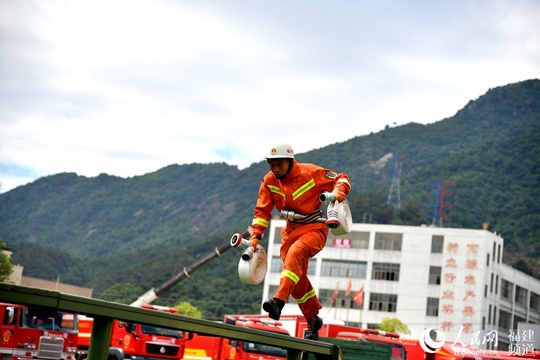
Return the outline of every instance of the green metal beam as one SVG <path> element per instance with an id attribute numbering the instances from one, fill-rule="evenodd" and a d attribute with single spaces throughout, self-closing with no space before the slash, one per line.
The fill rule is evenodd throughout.
<path id="1" fill-rule="evenodd" d="M 108 351 L 110 344 L 110 340 L 112 333 L 112 328 L 113 320 L 109 318 L 99 317 L 99 316 L 94 318 L 94 321 L 92 327 L 92 340 L 90 343 L 88 351 L 88 360 L 101 359 L 108 359 Z"/>
<path id="2" fill-rule="evenodd" d="M 8 284 L 0 283 L 0 301 L 31 306 L 51 307 L 55 310 L 87 315 L 95 319 L 92 335 L 93 340 L 89 352 L 90 359 L 102 359 L 101 355 L 107 354 L 112 328 L 112 320 L 115 319 L 197 333 L 204 335 L 224 337 L 232 339 L 244 340 L 281 347 L 287 350 L 287 360 L 300 360 L 302 352 L 312 353 L 316 355 L 318 359 L 329 360 L 341 360 L 341 351 L 337 345 L 316 341 L 301 339 L 281 334 L 252 329 L 174 314 L 139 308 L 117 303 L 72 295 L 46 290 Z"/>

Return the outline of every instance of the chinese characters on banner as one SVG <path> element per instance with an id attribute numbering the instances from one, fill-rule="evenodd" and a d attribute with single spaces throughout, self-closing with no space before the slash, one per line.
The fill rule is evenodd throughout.
<path id="1" fill-rule="evenodd" d="M 344 238 L 334 238 L 333 241 L 333 247 L 336 248 L 351 248 L 352 243 L 352 239 Z"/>
<path id="2" fill-rule="evenodd" d="M 452 331 L 457 326 L 461 328 L 464 333 L 471 333 L 473 330 L 472 325 L 473 321 L 472 318 L 475 314 L 474 301 L 476 297 L 476 278 L 478 274 L 478 244 L 470 243 L 460 247 L 459 242 L 449 242 L 446 246 L 444 268 L 444 273 L 442 281 L 442 300 L 441 309 L 443 316 L 443 320 L 441 325 L 441 329 L 447 331 Z M 453 320 L 458 318 L 466 320 L 461 324 L 456 324 Z"/>

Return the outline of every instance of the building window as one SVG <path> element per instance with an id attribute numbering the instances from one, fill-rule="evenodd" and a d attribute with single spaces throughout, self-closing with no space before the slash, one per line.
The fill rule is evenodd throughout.
<path id="1" fill-rule="evenodd" d="M 275 230 L 275 235 L 273 241 L 274 244 L 281 244 L 282 240 L 281 235 L 281 231 L 282 227 L 276 227 Z"/>
<path id="2" fill-rule="evenodd" d="M 518 329 L 519 322 L 520 323 L 527 322 L 525 318 L 518 316 L 514 314 L 514 320 L 512 329 Z"/>
<path id="3" fill-rule="evenodd" d="M 498 245 L 497 259 L 497 263 L 500 263 L 501 255 L 501 244 Z"/>
<path id="4" fill-rule="evenodd" d="M 530 304 L 529 306 L 531 310 L 538 312 L 540 312 L 540 296 L 537 294 L 533 292 L 531 292 L 530 295 Z"/>
<path id="5" fill-rule="evenodd" d="M 371 279 L 376 280 L 399 281 L 400 265 L 392 263 L 384 263 L 374 262 L 373 264 L 372 275 Z"/>
<path id="6" fill-rule="evenodd" d="M 490 262 L 490 254 L 488 253 L 486 254 L 487 256 L 486 266 L 489 266 Z"/>
<path id="7" fill-rule="evenodd" d="M 278 256 L 273 256 L 271 260 L 270 267 L 270 272 L 273 273 L 281 273 L 283 269 L 283 263 L 282 259 Z M 310 275 L 315 275 L 316 273 L 316 259 L 311 258 L 309 261 L 307 274 Z"/>
<path id="8" fill-rule="evenodd" d="M 502 278 L 501 285 L 501 297 L 511 301 L 512 300 L 513 292 L 512 290 L 513 284 L 503 279 Z"/>
<path id="9" fill-rule="evenodd" d="M 429 271 L 429 279 L 428 283 L 430 284 L 439 285 L 441 284 L 441 277 L 442 267 L 436 266 L 430 266 Z"/>
<path id="10" fill-rule="evenodd" d="M 371 293 L 369 301 L 369 310 L 374 311 L 393 312 L 397 312 L 397 295 L 377 293 Z"/>
<path id="11" fill-rule="evenodd" d="M 429 298 L 428 296 L 427 301 L 426 312 L 426 316 L 431 316 L 438 317 L 439 301 L 439 299 L 437 298 Z"/>
<path id="12" fill-rule="evenodd" d="M 369 241 L 370 233 L 363 231 L 353 231 L 346 235 L 347 240 L 350 239 L 351 243 L 350 248 L 361 249 L 369 249 Z M 345 235 L 335 236 L 330 233 L 326 245 L 331 247 L 334 243 L 333 238 L 344 238 Z"/>
<path id="13" fill-rule="evenodd" d="M 431 253 L 443 253 L 444 237 L 445 236 L 438 235 L 434 235 L 432 236 L 431 247 Z"/>
<path id="14" fill-rule="evenodd" d="M 317 260 L 313 258 L 312 257 L 309 261 L 308 266 L 307 275 L 315 275 L 316 273 L 316 264 Z"/>
<path id="15" fill-rule="evenodd" d="M 527 291 L 526 289 L 516 285 L 515 302 L 518 304 L 523 306 L 527 306 Z"/>
<path id="16" fill-rule="evenodd" d="M 507 331 L 507 330 L 512 328 L 511 319 L 511 314 L 505 311 L 500 311 L 499 314 L 499 328 Z"/>
<path id="17" fill-rule="evenodd" d="M 271 260 L 270 268 L 270 272 L 273 273 L 281 273 L 282 271 L 283 262 L 281 258 L 278 256 L 273 256 Z"/>
<path id="18" fill-rule="evenodd" d="M 375 243 L 374 250 L 382 250 L 401 251 L 401 247 L 403 234 L 399 233 L 375 233 Z"/>
<path id="19" fill-rule="evenodd" d="M 323 259 L 322 263 L 321 272 L 321 276 L 338 277 L 345 277 L 360 278 L 365 279 L 367 270 L 367 262 L 363 261 L 345 261 L 339 260 Z"/>

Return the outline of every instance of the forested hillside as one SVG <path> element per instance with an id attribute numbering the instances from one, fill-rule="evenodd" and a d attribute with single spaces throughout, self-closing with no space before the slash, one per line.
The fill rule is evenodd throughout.
<path id="1" fill-rule="evenodd" d="M 229 241 L 231 234 L 246 229 L 250 222 L 260 180 L 267 170 L 267 165 L 263 161 L 243 170 L 224 164 L 206 164 L 172 165 L 145 175 L 126 179 L 103 174 L 92 179 L 68 172 L 47 177 L 0 195 L 0 236 L 14 252 L 13 262 L 25 266 L 25 275 L 51 279 L 61 278 L 65 282 L 94 288 L 95 297 L 117 298 L 123 295 L 128 303 L 153 286 L 158 285 L 172 274 Z M 433 184 L 448 184 L 450 188 L 443 227 L 481 228 L 483 223 L 489 223 L 489 229 L 502 235 L 506 241 L 504 261 L 536 277 L 540 277 L 540 162 L 537 155 L 540 149 L 540 80 L 530 80 L 493 89 L 467 104 L 452 117 L 427 125 L 411 123 L 323 147 L 297 156 L 300 162 L 312 162 L 349 173 L 354 188 L 349 197 L 355 222 L 361 222 L 367 217 L 376 223 L 418 225 L 430 222 Z M 206 318 L 218 318 L 225 312 L 235 313 L 259 311 L 262 288 L 240 284 L 235 273 L 239 254 L 232 249 L 187 280 L 179 284 L 155 303 L 170 304 L 187 300 L 202 310 Z M 389 205 L 387 201 L 397 153 L 401 155 L 401 210 Z"/>

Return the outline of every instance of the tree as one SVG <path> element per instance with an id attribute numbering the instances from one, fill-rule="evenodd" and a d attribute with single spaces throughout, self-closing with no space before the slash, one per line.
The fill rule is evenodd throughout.
<path id="1" fill-rule="evenodd" d="M 198 310 L 198 308 L 192 305 L 188 302 L 181 302 L 173 306 L 178 310 L 178 314 L 192 317 L 197 318 L 202 318 L 202 312 Z"/>
<path id="2" fill-rule="evenodd" d="M 401 322 L 399 319 L 395 318 L 383 318 L 381 322 L 378 326 L 379 331 L 380 330 L 402 334 L 410 334 L 410 330 L 409 330 L 407 325 Z"/>
<path id="3" fill-rule="evenodd" d="M 120 303 L 126 304 L 130 304 L 139 297 L 144 290 L 140 287 L 135 286 L 129 283 L 120 283 L 113 285 L 103 292 L 99 298 L 99 299 L 104 300 Z"/>
<path id="4" fill-rule="evenodd" d="M 6 247 L 6 245 L 2 240 L 0 237 L 0 281 L 4 281 L 8 279 L 9 279 L 13 269 L 13 266 L 10 261 L 10 257 L 7 253 L 3 251 Z"/>

